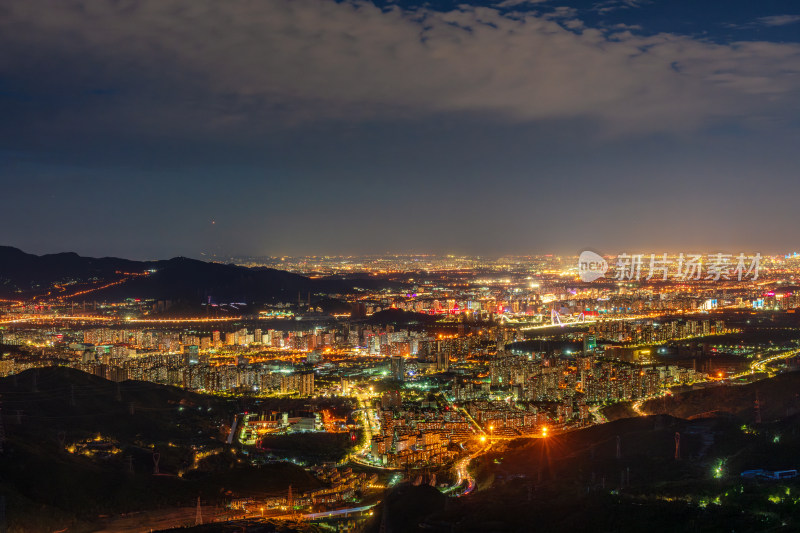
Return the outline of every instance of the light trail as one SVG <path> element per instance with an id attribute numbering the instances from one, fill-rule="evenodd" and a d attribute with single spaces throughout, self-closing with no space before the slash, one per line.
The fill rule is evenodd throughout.
<path id="1" fill-rule="evenodd" d="M 749 376 L 757 372 L 765 372 L 769 373 L 769 371 L 766 367 L 767 365 L 779 360 L 786 359 L 800 354 L 800 350 L 795 349 L 779 353 L 773 356 L 758 360 L 751 363 L 749 371 L 744 372 L 731 376 L 726 379 L 734 379 Z"/>
<path id="2" fill-rule="evenodd" d="M 596 424 L 600 424 L 607 423 L 608 419 L 602 413 L 600 409 L 600 405 L 594 405 L 589 408 L 590 413 L 594 416 L 595 420 L 597 421 Z M 633 410 L 636 410 L 635 406 Z"/>
<path id="3" fill-rule="evenodd" d="M 474 426 L 473 431 L 477 433 L 481 433 L 485 435 L 486 432 L 463 407 L 458 407 L 454 401 L 450 401 L 447 397 L 446 393 L 440 392 L 441 395 L 447 404 L 454 410 L 462 413 L 469 422 Z"/>
<path id="4" fill-rule="evenodd" d="M 466 482 L 466 486 L 463 492 L 455 496 L 462 497 L 470 493 L 474 490 L 476 483 L 474 476 L 470 472 L 468 467 L 473 459 L 487 452 L 491 447 L 493 441 L 487 441 L 486 446 L 463 458 L 454 465 L 457 477 L 456 483 L 451 490 L 460 486 Z"/>
<path id="5" fill-rule="evenodd" d="M 377 418 L 373 410 L 365 400 L 365 395 L 367 400 L 371 400 L 371 395 L 367 394 L 358 394 L 357 397 L 359 404 L 358 412 L 361 412 L 361 421 L 365 434 L 365 443 L 361 448 L 348 456 L 348 460 L 354 463 L 372 468 L 389 471 L 402 470 L 397 467 L 388 467 L 380 465 L 368 460 L 367 456 L 370 450 L 373 433 L 380 432 L 380 422 Z"/>
<path id="6" fill-rule="evenodd" d="M 316 519 L 342 515 L 347 515 L 353 513 L 358 513 L 370 510 L 380 502 L 364 506 L 348 508 L 322 512 L 301 515 L 301 518 L 307 520 L 314 520 Z"/>
<path id="7" fill-rule="evenodd" d="M 87 322 L 117 323 L 156 324 L 189 323 L 204 323 L 225 322 L 242 320 L 242 316 L 230 317 L 206 318 L 184 318 L 162 319 L 132 318 L 94 316 L 50 315 L 33 315 L 0 321 L 0 324 L 50 322 L 72 321 Z"/>

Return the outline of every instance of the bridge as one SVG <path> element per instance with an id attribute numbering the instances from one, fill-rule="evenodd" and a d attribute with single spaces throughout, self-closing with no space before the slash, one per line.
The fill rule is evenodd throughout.
<path id="1" fill-rule="evenodd" d="M 562 321 L 562 316 L 554 307 L 551 311 L 551 325 L 560 325 L 562 326 L 568 323 L 585 323 L 586 319 L 584 314 L 582 311 L 578 316 L 572 315 L 564 316 Z"/>

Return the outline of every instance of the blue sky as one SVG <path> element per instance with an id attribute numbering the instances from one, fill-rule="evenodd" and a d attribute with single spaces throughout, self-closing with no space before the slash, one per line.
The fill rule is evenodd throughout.
<path id="1" fill-rule="evenodd" d="M 4 4 L 0 27 L 0 179 L 5 195 L 3 243 L 38 253 L 71 250 L 86 254 L 134 257 L 368 253 L 391 251 L 454 252 L 482 254 L 599 251 L 781 251 L 798 249 L 798 124 L 800 109 L 800 6 L 795 2 L 672 1 L 371 3 L 293 0 L 211 2 L 161 0 L 149 2 L 12 1 Z"/>

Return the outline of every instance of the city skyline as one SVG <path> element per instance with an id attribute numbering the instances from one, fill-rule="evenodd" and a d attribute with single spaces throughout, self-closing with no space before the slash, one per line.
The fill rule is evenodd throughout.
<path id="1" fill-rule="evenodd" d="M 11 1 L 0 25 L 0 106 L 6 119 L 0 127 L 0 171 L 10 225 L 3 242 L 38 254 L 73 250 L 85 255 L 147 259 L 188 256 L 361 254 L 399 252 L 493 255 L 642 249 L 789 252 L 797 238 L 796 193 L 800 59 L 799 8 L 787 1 L 735 6 L 684 2 L 510 2 L 273 2 L 255 3 L 46 3 L 47 8 Z"/>
<path id="2" fill-rule="evenodd" d="M 187 531 L 407 532 L 580 531 L 623 533 L 693 531 L 800 531 L 800 210 L 800 4 L 795 0 L 752 2 L 673 0 L 10 0 L 0 3 L 0 187 L 4 202 L 0 246 L 0 533 Z"/>

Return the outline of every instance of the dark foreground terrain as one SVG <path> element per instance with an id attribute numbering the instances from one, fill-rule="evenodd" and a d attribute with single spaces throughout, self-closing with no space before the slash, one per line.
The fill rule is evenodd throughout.
<path id="1" fill-rule="evenodd" d="M 0 397 L 5 438 L 0 455 L 0 492 L 5 504 L 5 524 L 10 532 L 68 531 L 73 532 L 101 530 L 124 514 L 159 510 L 165 517 L 183 507 L 194 507 L 199 496 L 203 505 L 221 509 L 233 497 L 284 493 L 290 483 L 298 491 L 319 487 L 319 482 L 301 468 L 289 463 L 272 463 L 252 467 L 239 450 L 224 444 L 239 402 L 145 382 L 129 381 L 118 384 L 72 369 L 47 367 L 0 379 Z M 193 512 L 188 522 L 194 523 Z"/>
<path id="2" fill-rule="evenodd" d="M 792 479 L 777 481 L 742 479 L 741 471 L 758 468 L 777 470 L 797 467 L 796 451 L 800 448 L 800 420 L 794 418 L 753 427 L 732 419 L 722 418 L 688 421 L 665 416 L 653 416 L 614 421 L 605 425 L 545 439 L 512 441 L 495 447 L 494 451 L 473 463 L 479 486 L 472 494 L 458 499 L 441 499 L 428 487 L 405 487 L 396 491 L 374 522 L 370 531 L 380 531 L 381 521 L 386 520 L 386 531 L 438 531 L 511 532 L 520 531 L 616 532 L 797 531 L 800 527 L 800 480 Z M 675 458 L 675 433 L 680 433 L 680 460 Z M 617 456 L 617 436 L 621 453 Z"/>
<path id="3" fill-rule="evenodd" d="M 426 487 L 399 487 L 376 516 L 370 531 L 379 531 L 383 522 L 386 531 L 481 532 L 549 531 L 582 532 L 718 532 L 800 531 L 800 478 L 777 480 L 743 478 L 741 472 L 754 469 L 783 470 L 800 467 L 800 416 L 797 412 L 797 395 L 800 390 L 800 372 L 741 386 L 735 385 L 712 388 L 645 404 L 645 410 L 671 413 L 620 419 L 606 424 L 547 438 L 498 442 L 490 453 L 475 460 L 471 466 L 478 483 L 474 492 L 462 498 L 440 499 Z M 757 415 L 753 404 L 757 394 L 761 410 Z M 680 441 L 676 459 L 676 439 Z"/>

